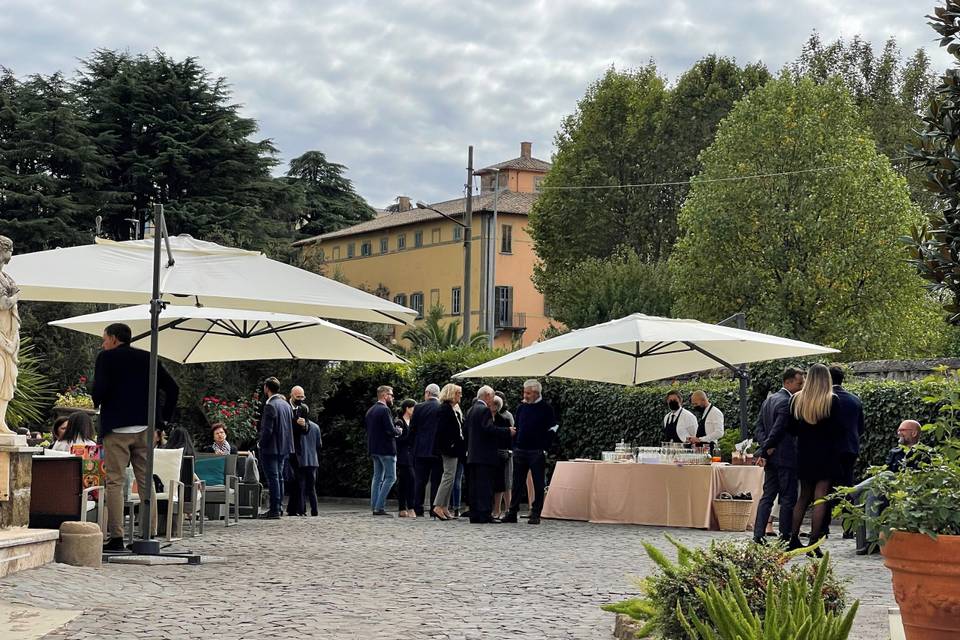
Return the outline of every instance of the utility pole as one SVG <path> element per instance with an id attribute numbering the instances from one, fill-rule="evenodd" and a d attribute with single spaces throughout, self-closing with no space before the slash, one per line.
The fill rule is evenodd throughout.
<path id="1" fill-rule="evenodd" d="M 473 147 L 471 144 L 468 148 L 468 157 L 467 178 L 465 189 L 466 194 L 464 220 L 464 274 L 463 325 L 463 343 L 468 344 L 470 339 L 471 301 L 471 265 L 472 231 L 473 155 Z"/>

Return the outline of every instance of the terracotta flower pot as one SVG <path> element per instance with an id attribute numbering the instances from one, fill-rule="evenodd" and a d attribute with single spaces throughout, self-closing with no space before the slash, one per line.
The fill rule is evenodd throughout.
<path id="1" fill-rule="evenodd" d="M 907 640 L 940 640 L 957 639 L 960 628 L 960 536 L 942 535 L 935 540 L 923 534 L 895 532 L 881 548 L 885 565 L 891 570 L 894 594 L 900 610 Z"/>

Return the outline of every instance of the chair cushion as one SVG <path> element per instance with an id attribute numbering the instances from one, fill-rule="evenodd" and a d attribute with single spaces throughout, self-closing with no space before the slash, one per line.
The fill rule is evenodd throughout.
<path id="1" fill-rule="evenodd" d="M 212 486 L 225 485 L 225 456 L 216 456 L 196 459 L 194 472 L 200 479 L 206 483 L 208 489 Z"/>

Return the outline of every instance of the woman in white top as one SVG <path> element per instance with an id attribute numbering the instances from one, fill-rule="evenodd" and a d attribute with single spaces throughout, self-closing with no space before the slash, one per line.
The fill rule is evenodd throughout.
<path id="1" fill-rule="evenodd" d="M 76 412 L 71 414 L 67 422 L 67 427 L 65 432 L 63 438 L 54 443 L 51 449 L 56 451 L 60 451 L 69 453 L 73 445 L 95 446 L 95 434 L 92 422 L 88 414 L 81 412 Z"/>

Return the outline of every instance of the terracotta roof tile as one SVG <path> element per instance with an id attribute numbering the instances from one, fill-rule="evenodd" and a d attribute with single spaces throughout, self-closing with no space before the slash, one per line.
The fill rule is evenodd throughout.
<path id="1" fill-rule="evenodd" d="M 532 157 L 521 157 L 516 158 L 495 164 L 476 171 L 475 174 L 480 175 L 496 170 L 511 169 L 548 172 L 551 167 L 551 163 Z"/>

